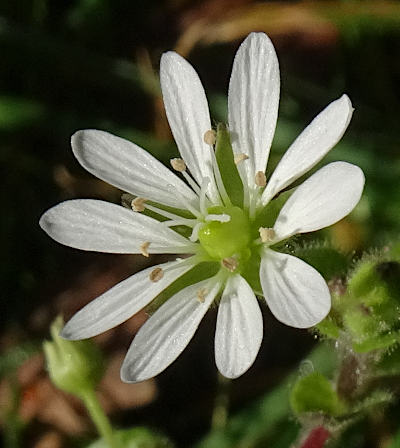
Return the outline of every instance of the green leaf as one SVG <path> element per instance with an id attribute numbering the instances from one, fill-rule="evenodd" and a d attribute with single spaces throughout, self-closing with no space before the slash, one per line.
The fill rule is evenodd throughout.
<path id="1" fill-rule="evenodd" d="M 366 353 L 374 350 L 383 349 L 388 349 L 393 346 L 400 342 L 400 332 L 389 332 L 382 335 L 375 336 L 360 342 L 357 341 L 353 343 L 353 348 L 355 352 L 362 353 Z"/>
<path id="2" fill-rule="evenodd" d="M 172 448 L 173 444 L 164 436 L 157 433 L 153 432 L 147 428 L 141 427 L 136 428 L 120 430 L 115 431 L 115 438 L 119 447 L 124 448 Z M 110 448 L 103 439 L 100 439 L 88 446 L 88 448 Z"/>
<path id="3" fill-rule="evenodd" d="M 347 269 L 349 265 L 349 257 L 330 246 L 328 242 L 312 242 L 314 243 L 305 244 L 303 247 L 295 248 L 295 255 L 318 270 L 324 278 L 328 280 L 336 276 L 342 275 Z"/>
<path id="4" fill-rule="evenodd" d="M 219 124 L 217 128 L 217 133 L 215 149 L 215 154 L 218 165 L 225 188 L 233 204 L 237 206 L 243 206 L 243 185 L 236 166 L 232 149 L 229 132 L 224 124 Z"/>
<path id="5" fill-rule="evenodd" d="M 376 268 L 376 262 L 371 260 L 367 260 L 365 261 L 361 261 L 356 269 L 353 273 L 348 283 L 348 292 L 355 298 L 360 298 L 365 305 L 379 305 L 389 300 L 387 288 Z"/>
<path id="6" fill-rule="evenodd" d="M 291 406 L 295 414 L 299 415 L 304 413 L 313 412 L 320 412 L 332 416 L 336 416 L 341 414 L 345 411 L 345 407 L 339 398 L 330 381 L 325 376 L 318 372 L 314 372 L 299 379 L 293 388 L 290 399 Z"/>

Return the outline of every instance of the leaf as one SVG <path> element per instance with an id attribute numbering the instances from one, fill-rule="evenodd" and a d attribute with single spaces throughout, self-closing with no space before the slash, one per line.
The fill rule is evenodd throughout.
<path id="1" fill-rule="evenodd" d="M 320 412 L 332 416 L 336 416 L 342 414 L 345 410 L 345 406 L 339 398 L 330 381 L 325 376 L 318 372 L 314 372 L 299 379 L 293 388 L 290 399 L 291 406 L 295 414 L 299 415 L 304 413 L 313 412 Z"/>

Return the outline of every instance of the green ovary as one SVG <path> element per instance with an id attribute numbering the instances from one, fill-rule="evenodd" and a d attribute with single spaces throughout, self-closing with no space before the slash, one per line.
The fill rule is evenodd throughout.
<path id="1" fill-rule="evenodd" d="M 251 237 L 251 229 L 249 221 L 243 210 L 236 206 L 226 207 L 219 206 L 208 209 L 208 214 L 225 214 L 230 216 L 230 222 L 225 222 L 213 221 L 205 223 L 199 232 L 199 240 L 202 246 L 213 259 L 222 259 L 236 255 L 240 258 L 247 258 L 250 252 L 248 248 Z"/>

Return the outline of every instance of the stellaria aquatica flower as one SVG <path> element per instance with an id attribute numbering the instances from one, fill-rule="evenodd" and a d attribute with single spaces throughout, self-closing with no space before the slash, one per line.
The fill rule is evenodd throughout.
<path id="1" fill-rule="evenodd" d="M 330 294 L 325 281 L 315 269 L 295 256 L 274 250 L 273 246 L 296 234 L 318 230 L 336 222 L 351 212 L 360 199 L 364 183 L 363 173 L 357 166 L 344 162 L 333 162 L 320 169 L 294 190 L 276 216 L 272 211 L 277 195 L 318 163 L 339 140 L 348 126 L 353 110 L 349 98 L 345 95 L 328 105 L 309 125 L 291 145 L 267 181 L 265 173 L 277 118 L 280 86 L 278 61 L 272 43 L 264 33 L 251 33 L 241 45 L 235 57 L 229 86 L 228 103 L 229 109 L 228 128 L 219 127 L 218 132 L 212 131 L 207 101 L 201 82 L 192 66 L 175 52 L 162 55 L 160 72 L 163 97 L 169 123 L 182 158 L 170 162 L 179 175 L 174 174 L 144 150 L 132 143 L 102 131 L 94 130 L 78 131 L 72 138 L 72 148 L 77 159 L 89 172 L 130 194 L 130 208 L 95 200 L 70 200 L 53 207 L 42 216 L 40 226 L 56 241 L 75 248 L 104 252 L 138 254 L 185 254 L 192 255 L 146 269 L 121 282 L 80 310 L 63 328 L 62 337 L 69 339 L 89 338 L 120 324 L 146 306 L 171 284 L 202 262 L 211 266 L 209 277 L 186 286 L 163 303 L 141 328 L 132 343 L 121 369 L 123 381 L 138 382 L 157 375 L 176 359 L 188 344 L 212 302 L 219 301 L 215 338 L 215 358 L 218 369 L 226 377 L 235 378 L 244 373 L 255 361 L 263 336 L 263 321 L 256 295 L 263 295 L 271 311 L 278 320 L 293 327 L 308 328 L 320 322 L 330 310 Z"/>

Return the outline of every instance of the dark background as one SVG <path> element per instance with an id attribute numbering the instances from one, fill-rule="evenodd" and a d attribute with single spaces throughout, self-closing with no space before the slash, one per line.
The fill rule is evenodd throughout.
<path id="1" fill-rule="evenodd" d="M 77 129 L 101 128 L 134 141 L 165 162 L 177 154 L 164 114 L 158 81 L 159 58 L 163 52 L 175 48 L 196 67 L 206 89 L 214 122 L 226 121 L 226 95 L 232 60 L 240 41 L 251 31 L 266 31 L 274 42 L 280 63 L 282 84 L 279 122 L 271 158 L 271 167 L 306 124 L 331 101 L 347 92 L 356 110 L 344 139 L 323 161 L 346 160 L 361 166 L 367 175 L 366 191 L 360 204 L 350 217 L 319 236 L 352 254 L 382 246 L 400 237 L 400 2 L 383 1 L 255 2 L 249 0 L 163 1 L 81 0 L 77 1 L 3 0 L 0 4 L 0 88 L 1 226 L 0 373 L 3 378 L 0 395 L 5 410 L 0 417 L 5 434 L 15 434 L 16 446 L 41 446 L 42 440 L 52 434 L 49 448 L 79 444 L 91 430 L 89 425 L 77 431 L 40 415 L 41 404 L 27 414 L 26 406 L 44 399 L 36 389 L 46 376 L 42 363 L 24 383 L 20 368 L 40 353 L 40 345 L 55 314 L 62 312 L 66 318 L 92 298 L 131 273 L 157 261 L 155 256 L 147 262 L 141 258 L 85 253 L 63 247 L 48 238 L 37 225 L 41 214 L 52 205 L 69 198 L 92 197 L 119 202 L 120 192 L 87 174 L 73 157 L 68 140 Z M 183 356 L 159 378 L 147 400 L 127 405 L 116 403 L 111 417 L 121 426 L 143 424 L 160 429 L 183 447 L 191 446 L 208 432 L 217 382 L 213 358 L 214 312 L 210 313 Z M 232 386 L 232 412 L 238 411 L 276 386 L 307 352 L 314 342 L 311 334 L 287 328 L 272 320 L 264 306 L 266 336 L 255 366 Z M 127 347 L 141 317 L 98 340 L 108 357 Z M 396 414 L 394 408 L 390 423 L 380 425 L 383 434 L 369 434 L 366 426 L 356 427 L 344 446 L 364 447 L 381 446 Z M 267 437 L 294 427 L 293 420 L 280 432 L 275 428 Z M 20 369 L 11 389 L 8 381 Z M 70 405 L 79 417 L 79 404 Z M 116 372 L 115 387 L 120 387 Z"/>

